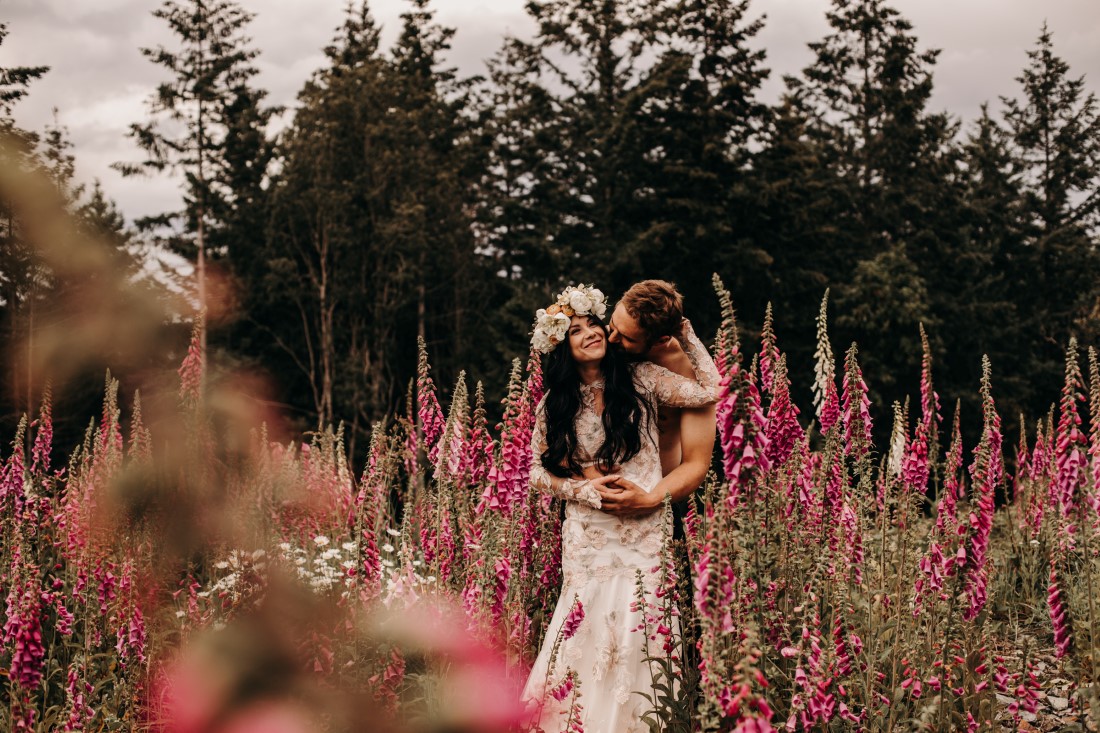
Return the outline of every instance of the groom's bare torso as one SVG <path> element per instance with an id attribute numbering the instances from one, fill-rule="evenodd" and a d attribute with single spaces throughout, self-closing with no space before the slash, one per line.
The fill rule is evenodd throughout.
<path id="1" fill-rule="evenodd" d="M 657 417 L 662 474 L 666 475 L 682 463 L 681 434 L 681 426 L 684 410 L 680 408 L 660 406 Z M 694 370 L 690 360 L 677 339 L 670 339 L 667 343 L 653 349 L 645 355 L 645 359 L 688 379 L 694 379 Z"/>

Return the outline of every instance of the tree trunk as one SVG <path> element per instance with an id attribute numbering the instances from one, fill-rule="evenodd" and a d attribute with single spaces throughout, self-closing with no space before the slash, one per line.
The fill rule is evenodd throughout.
<path id="1" fill-rule="evenodd" d="M 328 263 L 328 255 L 330 247 L 329 230 L 326 225 L 322 230 L 322 236 L 319 267 L 319 287 L 321 358 L 321 403 L 319 413 L 319 430 L 331 424 L 333 419 L 333 402 L 332 398 L 334 354 L 335 349 L 333 331 L 334 306 L 329 301 L 328 282 L 329 276 Z"/>

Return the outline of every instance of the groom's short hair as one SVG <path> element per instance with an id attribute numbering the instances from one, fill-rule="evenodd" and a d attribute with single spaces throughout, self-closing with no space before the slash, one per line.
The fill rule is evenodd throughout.
<path id="1" fill-rule="evenodd" d="M 679 333 L 683 316 L 683 299 L 673 283 L 662 280 L 650 279 L 636 283 L 625 292 L 620 301 L 631 317 L 635 319 L 651 341 L 667 336 L 673 336 Z"/>

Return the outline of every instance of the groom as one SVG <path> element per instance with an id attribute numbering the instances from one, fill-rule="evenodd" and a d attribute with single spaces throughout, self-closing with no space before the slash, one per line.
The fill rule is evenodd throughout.
<path id="1" fill-rule="evenodd" d="M 602 511 L 624 517 L 642 516 L 661 508 L 666 493 L 670 494 L 674 504 L 684 501 L 704 480 L 710 468 L 716 430 L 715 407 L 711 406 L 691 409 L 660 407 L 658 411 L 659 442 L 663 478 L 653 491 L 648 492 L 624 477 L 600 490 Z M 617 304 L 610 318 L 608 341 L 635 359 L 647 360 L 689 379 L 695 379 L 693 367 L 679 340 L 690 326 L 683 316 L 683 299 L 673 284 L 662 280 L 645 280 L 630 287 Z"/>

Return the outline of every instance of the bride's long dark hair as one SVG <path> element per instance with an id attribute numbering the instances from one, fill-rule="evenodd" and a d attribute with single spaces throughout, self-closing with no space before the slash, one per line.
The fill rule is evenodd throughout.
<path id="1" fill-rule="evenodd" d="M 642 419 L 655 420 L 654 406 L 636 389 L 629 364 L 625 357 L 608 343 L 607 353 L 599 365 L 604 382 L 602 419 L 605 439 L 594 457 L 600 470 L 606 472 L 636 456 L 642 448 Z M 547 449 L 540 457 L 543 467 L 555 476 L 566 477 L 580 474 L 583 470 L 577 458 L 577 437 L 575 423 L 582 404 L 581 382 L 567 337 L 551 351 L 543 356 L 542 367 L 546 395 L 545 400 Z M 606 339 L 607 329 L 601 319 L 589 315 L 589 322 L 600 327 Z"/>

